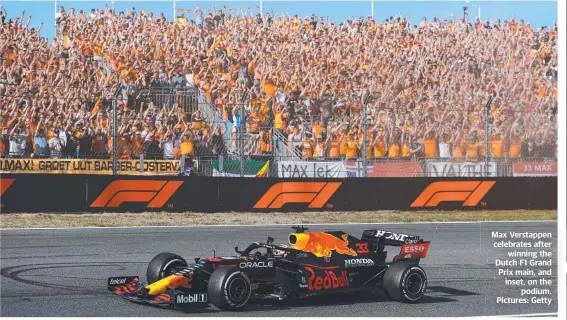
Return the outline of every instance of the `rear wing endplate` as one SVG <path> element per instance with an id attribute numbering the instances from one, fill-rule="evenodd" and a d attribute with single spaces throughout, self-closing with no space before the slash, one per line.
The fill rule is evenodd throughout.
<path id="1" fill-rule="evenodd" d="M 426 257 L 430 242 L 429 241 L 425 241 L 418 236 L 380 230 L 374 229 L 376 230 L 365 230 L 360 240 L 377 243 L 379 250 L 383 250 L 384 245 L 401 247 L 400 254 L 395 257 L 393 261 L 397 261 L 405 259 L 420 259 Z"/>

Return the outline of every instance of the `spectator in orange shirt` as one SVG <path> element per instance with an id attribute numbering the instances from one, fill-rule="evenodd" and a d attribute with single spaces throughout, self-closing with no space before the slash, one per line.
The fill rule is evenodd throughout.
<path id="1" fill-rule="evenodd" d="M 322 160 L 325 159 L 325 142 L 323 142 L 321 138 L 315 138 L 314 144 L 313 147 L 313 158 L 318 160 Z"/>
<path id="2" fill-rule="evenodd" d="M 124 133 L 121 139 L 118 144 L 118 154 L 120 159 L 128 159 L 128 160 L 132 158 L 133 148 L 132 142 L 130 140 L 130 136 L 128 133 Z"/>
<path id="3" fill-rule="evenodd" d="M 328 136 L 327 142 L 328 150 L 328 158 L 332 160 L 336 160 L 340 159 L 341 156 L 340 151 L 340 143 L 337 139 L 337 135 L 333 133 Z"/>
<path id="4" fill-rule="evenodd" d="M 302 159 L 305 160 L 309 160 L 313 158 L 313 144 L 312 139 L 310 134 L 306 133 L 304 138 L 302 142 L 301 143 L 301 149 Z"/>
<path id="5" fill-rule="evenodd" d="M 439 156 L 437 138 L 437 134 L 436 130 L 432 128 L 426 132 L 424 140 L 424 147 L 425 157 L 428 158 L 438 158 Z"/>
<path id="6" fill-rule="evenodd" d="M 489 142 L 489 144 L 490 156 L 496 158 L 503 158 L 504 154 L 503 155 L 505 141 L 502 135 L 499 131 L 496 130 L 491 136 Z"/>
<path id="7" fill-rule="evenodd" d="M 476 135 L 471 134 L 471 135 L 467 144 L 466 149 L 466 161 L 471 161 L 475 162 L 478 161 L 480 153 L 479 152 L 479 145 L 478 140 Z"/>
<path id="8" fill-rule="evenodd" d="M 265 129 L 260 132 L 260 137 L 259 148 L 261 153 L 268 154 L 272 152 L 272 139 L 270 131 Z M 215 130 L 219 130 L 218 128 Z"/>
<path id="9" fill-rule="evenodd" d="M 100 128 L 97 128 L 93 137 L 92 145 L 91 149 L 92 153 L 92 157 L 98 159 L 108 159 L 109 155 L 109 139 L 106 131 Z"/>
<path id="10" fill-rule="evenodd" d="M 356 160 L 358 155 L 359 146 L 356 140 L 355 135 L 354 133 L 349 133 L 346 139 L 346 159 L 351 160 Z"/>
<path id="11" fill-rule="evenodd" d="M 194 152 L 193 137 L 191 133 L 188 133 L 187 128 L 182 135 L 180 149 L 180 155 L 190 156 L 194 156 Z"/>
<path id="12" fill-rule="evenodd" d="M 383 129 L 379 127 L 376 137 L 373 142 L 373 154 L 375 159 L 384 158 L 386 155 L 386 141 Z"/>
<path id="13" fill-rule="evenodd" d="M 139 159 L 142 152 L 142 148 L 144 140 L 142 139 L 140 131 L 136 131 L 132 143 L 132 150 L 133 158 L 135 159 Z"/>
<path id="14" fill-rule="evenodd" d="M 390 138 L 390 140 L 388 146 L 388 158 L 391 159 L 399 159 L 401 154 L 401 142 L 399 132 L 395 132 Z"/>
<path id="15" fill-rule="evenodd" d="M 312 126 L 313 134 L 314 138 L 318 139 L 316 138 L 322 139 L 323 137 L 322 132 L 323 134 L 323 126 L 320 119 L 321 118 L 315 117 L 311 126 Z"/>
<path id="16" fill-rule="evenodd" d="M 452 158 L 456 160 L 464 160 L 466 155 L 466 136 L 459 131 L 458 131 L 455 137 L 454 136 L 454 141 L 452 153 Z"/>
<path id="17" fill-rule="evenodd" d="M 405 132 L 402 134 L 401 149 L 401 158 L 406 160 L 410 159 L 413 153 L 411 148 L 411 144 L 409 135 Z"/>
<path id="18" fill-rule="evenodd" d="M 200 29 L 203 19 L 181 24 L 166 20 L 163 14 L 156 19 L 152 13 L 117 15 L 105 8 L 86 17 L 71 10 L 59 16 L 58 37 L 50 43 L 26 23 L 24 16 L 0 29 L 0 48 L 6 48 L 0 58 L 0 78 L 12 79 L 17 85 L 1 85 L 0 104 L 11 117 L 29 118 L 31 113 L 53 118 L 46 131 L 47 137 L 68 117 L 73 123 L 83 119 L 85 129 L 111 128 L 111 122 L 102 115 L 109 106 L 94 102 L 111 96 L 117 84 L 123 85 L 124 104 L 120 103 L 120 124 L 135 120 L 146 121 L 148 125 L 177 123 L 190 106 L 179 104 L 180 95 L 168 101 L 153 101 L 148 109 L 140 104 L 151 99 L 144 93 L 154 85 L 167 89 L 196 88 L 206 100 L 214 101 L 227 112 L 223 118 L 228 124 L 233 118 L 228 110 L 238 103 L 247 89 L 251 91 L 246 105 L 253 103 L 260 118 L 260 130 L 266 124 L 284 132 L 291 123 L 325 140 L 324 131 L 339 134 L 339 154 L 347 156 L 347 131 L 333 131 L 336 123 L 349 127 L 360 125 L 362 97 L 369 91 L 376 97 L 368 106 L 368 114 L 388 128 L 402 125 L 409 135 L 426 136 L 424 129 L 440 129 L 448 125 L 452 133 L 461 130 L 461 138 L 452 142 L 453 157 L 467 152 L 459 141 L 478 128 L 474 114 L 491 93 L 495 98 L 494 108 L 505 123 L 497 126 L 506 141 L 505 150 L 515 157 L 521 157 L 521 145 L 531 127 L 537 125 L 536 131 L 557 127 L 555 111 L 547 124 L 538 124 L 538 115 L 557 108 L 557 46 L 556 28 L 551 32 L 541 29 L 533 33 L 528 25 L 506 22 L 504 27 L 479 21 L 477 30 L 464 22 L 439 23 L 439 18 L 425 19 L 422 28 L 412 26 L 405 20 L 379 22 L 360 19 L 345 21 L 339 26 L 318 21 L 315 25 L 301 19 L 281 18 L 263 13 L 256 19 L 250 19 L 251 10 L 242 10 L 222 23 L 220 11 L 213 8 Z M 191 118 L 190 133 L 208 128 L 210 119 L 195 112 Z M 430 141 L 424 141 L 424 157 L 431 158 L 446 156 Z M 91 142 L 82 144 L 81 155 L 89 156 Z M 517 119 L 523 119 L 518 134 L 510 134 Z M 105 72 L 105 66 L 124 77 L 120 80 Z M 117 31 L 129 41 L 112 42 Z M 404 158 L 408 153 L 402 137 L 401 154 Z M 28 122 L 26 130 L 35 133 L 34 122 Z M 143 131 L 132 124 L 126 132 Z M 435 133 L 435 142 L 444 141 L 443 135 Z M 545 144 L 552 148 L 549 134 L 545 134 Z M 360 150 L 361 136 L 353 138 Z M 257 132 L 252 114 L 251 131 Z M 301 135 L 295 143 L 298 148 L 303 139 Z M 497 55 L 487 48 L 498 48 Z M 323 122 L 308 120 L 321 117 Z M 163 132 L 153 132 L 158 139 Z M 355 158 L 362 154 L 357 150 Z"/>
<path id="19" fill-rule="evenodd" d="M 509 149 L 508 156 L 513 159 L 522 157 L 521 156 L 521 147 L 523 142 L 523 138 L 520 132 L 520 127 L 518 123 L 514 123 L 510 132 L 509 141 Z"/>

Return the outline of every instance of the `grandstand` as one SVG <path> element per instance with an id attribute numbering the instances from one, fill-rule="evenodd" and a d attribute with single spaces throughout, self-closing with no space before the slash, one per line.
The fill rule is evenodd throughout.
<path id="1" fill-rule="evenodd" d="M 529 23 L 513 19 L 504 22 L 426 19 L 415 25 L 400 17 L 379 21 L 365 17 L 336 24 L 315 15 L 304 19 L 281 14 L 246 15 L 246 11 L 201 10 L 203 18 L 195 22 L 182 14 L 174 21 L 143 10 L 116 13 L 107 8 L 84 12 L 61 9 L 57 16 L 57 36 L 51 43 L 21 19 L 4 21 L 0 33 L 0 132 L 0 154 L 5 159 L 118 159 L 126 161 L 163 160 L 180 162 L 182 171 L 187 159 L 197 160 L 201 174 L 233 170 L 222 166 L 231 160 L 270 161 L 273 166 L 271 175 L 282 174 L 276 163 L 305 162 L 341 163 L 337 171 L 354 172 L 354 176 L 367 175 L 369 169 L 380 176 L 419 175 L 464 168 L 446 163 L 467 163 L 495 175 L 513 175 L 515 162 L 543 163 L 556 162 L 557 114 L 557 27 L 533 30 Z M 247 162 L 237 161 L 241 176 Z"/>

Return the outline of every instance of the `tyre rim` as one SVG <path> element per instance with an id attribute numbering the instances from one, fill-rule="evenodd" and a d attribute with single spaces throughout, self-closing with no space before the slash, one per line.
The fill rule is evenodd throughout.
<path id="1" fill-rule="evenodd" d="M 171 275 L 173 269 L 179 267 L 177 266 L 183 265 L 183 262 L 180 260 L 173 260 L 166 264 L 160 273 L 160 279 L 162 279 L 170 275 Z"/>
<path id="2" fill-rule="evenodd" d="M 241 279 L 234 279 L 229 285 L 228 291 L 230 299 L 233 301 L 239 302 L 245 300 L 247 296 L 247 286 L 245 281 Z"/>
<path id="3" fill-rule="evenodd" d="M 418 294 L 421 290 L 423 286 L 423 278 L 420 274 L 416 273 L 414 273 L 409 276 L 407 281 L 406 284 L 406 289 L 408 293 L 413 295 Z"/>

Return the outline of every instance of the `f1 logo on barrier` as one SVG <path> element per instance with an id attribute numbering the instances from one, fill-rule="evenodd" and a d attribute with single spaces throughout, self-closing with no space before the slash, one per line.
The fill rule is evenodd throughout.
<path id="1" fill-rule="evenodd" d="M 418 197 L 411 205 L 411 207 L 435 207 L 442 202 L 448 202 L 463 201 L 462 206 L 473 207 L 477 205 L 493 186 L 497 181 L 452 181 L 450 182 L 435 182 L 430 184 Z"/>
<path id="2" fill-rule="evenodd" d="M 253 207 L 256 209 L 264 209 L 269 208 L 276 209 L 280 208 L 287 203 L 309 203 L 308 208 L 322 208 L 341 185 L 341 182 L 280 182 L 272 186 Z"/>
<path id="3" fill-rule="evenodd" d="M 106 188 L 90 206 L 92 208 L 102 207 L 111 208 L 119 207 L 123 202 L 148 202 L 147 208 L 162 208 L 164 205 L 183 183 L 183 181 L 138 180 L 116 180 L 109 184 Z"/>
<path id="4" fill-rule="evenodd" d="M 2 196 L 5 192 L 12 184 L 15 180 L 15 179 L 4 178 L 0 178 L 0 196 Z"/>

